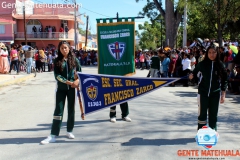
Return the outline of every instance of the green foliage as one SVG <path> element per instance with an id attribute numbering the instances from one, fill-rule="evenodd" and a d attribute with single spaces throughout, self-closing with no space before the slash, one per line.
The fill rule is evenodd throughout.
<path id="1" fill-rule="evenodd" d="M 161 42 L 161 26 L 159 22 L 155 22 L 151 24 L 150 24 L 147 22 L 145 22 L 142 26 L 140 23 L 139 28 L 139 29 L 141 32 L 140 34 L 138 31 L 136 35 L 140 38 L 139 45 L 142 49 L 156 48 L 160 46 Z M 164 31 L 164 27 L 162 30 Z"/>
<path id="2" fill-rule="evenodd" d="M 203 17 L 198 5 L 194 5 L 192 6 L 191 6 L 188 12 L 188 26 L 187 30 L 188 34 L 188 40 L 193 40 L 197 38 L 216 38 L 217 35 L 216 32 L 215 26 L 207 24 L 205 18 Z"/>
<path id="3" fill-rule="evenodd" d="M 238 21 L 234 22 L 228 22 L 226 26 L 226 33 L 230 33 L 227 35 L 229 36 L 224 38 L 228 39 L 233 39 L 231 40 L 236 39 L 240 39 L 240 26 L 239 28 L 240 24 L 240 14 L 239 17 Z"/>
<path id="4" fill-rule="evenodd" d="M 143 8 L 141 12 L 139 12 L 139 15 L 148 17 L 153 24 L 156 20 L 163 19 L 163 20 L 165 24 L 165 36 L 166 36 L 165 40 L 165 44 L 168 44 L 169 41 L 169 47 L 173 48 L 176 42 L 177 34 L 178 27 L 182 16 L 184 3 L 182 3 L 186 0 L 165 0 L 165 9 L 162 5 L 162 1 L 164 0 L 144 0 L 146 1 L 146 5 Z M 141 0 L 136 0 L 134 1 L 138 2 Z"/>
<path id="5" fill-rule="evenodd" d="M 83 28 L 78 28 L 79 30 L 79 34 L 84 35 L 82 36 L 86 35 L 86 30 L 81 29 Z M 91 35 L 91 33 L 92 32 L 88 31 L 88 35 Z"/>
<path id="6" fill-rule="evenodd" d="M 230 33 L 234 32 L 235 33 L 239 32 L 235 25 L 238 21 L 240 17 L 240 1 L 238 0 L 188 0 L 189 6 L 189 11 L 188 15 L 189 21 L 188 20 L 189 29 L 188 33 L 191 38 L 195 37 L 202 37 L 215 38 L 218 36 L 229 37 Z M 216 33 L 221 32 L 218 34 Z"/>
<path id="7" fill-rule="evenodd" d="M 193 40 L 196 38 L 218 38 L 219 40 L 223 38 L 226 39 L 230 39 L 239 38 L 240 30 L 240 0 L 187 0 L 188 5 L 188 29 L 187 27 L 188 35 L 187 34 L 188 40 Z M 183 14 L 183 10 L 186 0 L 165 0 L 165 9 L 163 9 L 162 4 L 162 0 L 134 0 L 137 2 L 142 1 L 146 1 L 146 4 L 143 8 L 139 15 L 148 17 L 152 23 L 159 19 L 163 19 L 166 23 L 166 28 L 165 32 L 167 37 L 166 39 L 170 39 L 171 43 L 176 43 L 172 41 L 177 41 L 177 45 L 177 46 L 181 46 L 182 41 L 181 36 L 183 35 L 179 33 L 181 29 L 181 25 L 179 26 L 179 22 L 181 18 L 178 18 Z M 176 34 L 176 32 L 172 32 L 178 27 L 178 33 L 175 40 L 171 36 Z M 142 35 L 143 39 L 147 40 L 152 38 L 146 35 Z M 142 45 L 147 46 L 157 44 L 155 43 L 151 44 L 143 43 L 144 41 L 142 39 Z M 166 15 L 170 15 L 173 11 L 175 15 L 168 18 L 166 18 Z M 174 8 L 170 5 L 174 2 Z"/>

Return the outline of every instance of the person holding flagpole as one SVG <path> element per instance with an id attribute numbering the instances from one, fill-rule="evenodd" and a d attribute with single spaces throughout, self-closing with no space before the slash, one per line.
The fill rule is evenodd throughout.
<path id="1" fill-rule="evenodd" d="M 67 96 L 68 102 L 68 109 L 67 130 L 67 137 L 70 139 L 74 139 L 75 137 L 72 132 L 74 127 L 75 111 L 75 90 L 79 85 L 79 79 L 77 79 L 76 71 L 81 71 L 81 67 L 79 62 L 77 58 L 72 54 L 70 50 L 70 46 L 67 41 L 61 41 L 58 46 L 58 57 L 55 59 L 54 64 L 54 75 L 57 82 L 55 110 L 53 115 L 53 119 L 50 136 L 49 136 L 40 143 L 42 144 L 46 144 L 56 142 L 55 137 L 59 135 L 60 130 L 63 117 L 65 101 L 65 100 Z"/>
<path id="2" fill-rule="evenodd" d="M 122 113 L 122 120 L 126 121 L 127 122 L 131 122 L 131 120 L 128 116 L 129 112 L 128 102 L 123 102 L 125 103 L 120 104 L 120 106 Z M 110 117 L 110 122 L 115 123 L 116 121 L 116 106 L 114 106 L 110 108 L 110 115 L 109 113 Z"/>

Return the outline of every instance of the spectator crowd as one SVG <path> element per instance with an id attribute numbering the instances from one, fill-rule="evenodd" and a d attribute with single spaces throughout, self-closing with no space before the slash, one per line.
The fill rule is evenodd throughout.
<path id="1" fill-rule="evenodd" d="M 213 45 L 215 43 L 206 41 L 202 45 L 198 46 L 196 40 L 188 47 L 173 49 L 167 47 L 154 50 L 140 50 L 135 52 L 135 64 L 136 68 L 142 70 L 146 69 L 150 71 L 147 77 L 187 77 L 194 69 L 196 65 L 204 59 L 206 52 L 207 47 L 212 44 Z M 30 48 L 23 50 L 22 45 L 12 44 L 11 47 L 6 46 L 2 43 L 0 43 L 0 74 L 11 74 L 11 70 L 15 70 L 17 74 L 24 69 L 20 64 L 27 64 L 28 72 L 26 73 L 30 73 L 29 67 L 33 66 L 36 67 L 37 72 L 41 73 L 46 71 L 50 72 L 53 71 L 53 62 L 59 53 L 54 45 L 48 46 L 44 48 L 38 49 L 38 47 Z M 220 60 L 224 63 L 228 73 L 228 83 L 229 81 L 228 90 L 232 93 L 238 95 L 240 92 L 239 88 L 240 86 L 240 52 L 240 47 L 237 42 L 226 42 L 223 47 L 218 47 L 218 51 L 220 54 Z M 91 50 L 87 51 L 82 49 L 76 50 L 71 48 L 72 53 L 77 57 L 80 62 L 82 66 L 97 65 L 98 54 L 97 51 Z M 195 77 L 194 80 L 189 81 L 188 78 L 183 78 L 179 83 L 186 87 L 190 85 L 198 85 L 198 77 Z M 170 86 L 175 86 L 175 84 L 171 84 Z M 237 49 L 235 51 L 233 47 Z"/>
<path id="2" fill-rule="evenodd" d="M 141 70 L 148 69 L 149 73 L 146 77 L 182 77 L 182 79 L 178 82 L 187 88 L 189 85 L 198 86 L 198 77 L 195 77 L 194 80 L 189 81 L 188 78 L 183 78 L 183 77 L 187 77 L 194 69 L 196 65 L 204 59 L 206 52 L 207 47 L 211 45 L 217 45 L 216 43 L 207 41 L 198 46 L 196 41 L 189 47 L 186 46 L 182 48 L 172 49 L 168 47 L 156 49 L 157 50 L 140 50 L 135 52 L 135 62 L 136 68 Z M 240 52 L 240 47 L 237 42 L 226 42 L 223 47 L 218 47 L 218 51 L 220 54 L 220 60 L 224 63 L 228 73 L 228 83 L 229 81 L 228 89 L 232 94 L 239 95 L 240 93 Z M 175 84 L 171 84 L 170 86 L 175 86 Z"/>
<path id="3" fill-rule="evenodd" d="M 0 74 L 11 74 L 12 69 L 13 70 L 18 74 L 20 73 L 19 72 L 24 70 L 26 68 L 23 68 L 21 64 L 26 64 L 28 68 L 32 66 L 36 67 L 37 72 L 41 73 L 44 72 L 48 71 L 49 72 L 53 71 L 53 63 L 58 54 L 58 52 L 55 46 L 54 45 L 50 45 L 44 48 L 38 49 L 38 47 L 33 48 L 29 46 L 27 49 L 23 49 L 23 46 L 18 44 L 12 44 L 11 47 L 5 46 L 5 44 L 1 43 L 0 44 Z M 82 66 L 83 65 L 97 65 L 97 52 L 92 50 L 86 51 L 82 49 L 78 50 L 73 50 L 75 49 L 71 48 L 72 53 L 78 58 Z M 29 69 L 27 73 L 30 73 Z"/>

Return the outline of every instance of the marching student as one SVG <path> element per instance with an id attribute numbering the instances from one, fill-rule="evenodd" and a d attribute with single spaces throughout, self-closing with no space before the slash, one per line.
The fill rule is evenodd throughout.
<path id="1" fill-rule="evenodd" d="M 227 86 L 227 72 L 224 65 L 220 60 L 220 55 L 217 51 L 216 47 L 212 45 L 207 49 L 204 60 L 199 63 L 193 71 L 193 72 L 194 73 L 189 75 L 189 79 L 192 79 L 197 76 L 198 73 L 202 73 L 201 74 L 198 90 L 198 101 L 199 111 L 198 116 L 198 130 L 202 128 L 203 126 L 207 125 L 207 112 L 208 114 L 209 119 L 208 121 L 209 125 L 212 129 L 217 130 L 217 117 L 218 113 L 219 103 L 224 103 L 225 99 L 225 93 Z"/>
<path id="2" fill-rule="evenodd" d="M 54 75 L 57 82 L 56 99 L 56 104 L 54 113 L 53 117 L 53 121 L 51 129 L 51 135 L 42 141 L 41 140 L 41 144 L 46 144 L 56 142 L 55 137 L 59 135 L 61 125 L 63 117 L 65 101 L 65 100 L 67 96 L 68 102 L 68 109 L 67 130 L 67 137 L 70 139 L 74 139 L 75 137 L 72 133 L 73 127 L 74 129 L 75 107 L 75 88 L 79 87 L 79 82 L 78 78 L 76 81 L 75 71 L 81 71 L 81 67 L 78 60 L 77 59 L 70 51 L 70 45 L 65 41 L 61 41 L 58 46 L 58 57 L 55 59 L 54 64 Z"/>

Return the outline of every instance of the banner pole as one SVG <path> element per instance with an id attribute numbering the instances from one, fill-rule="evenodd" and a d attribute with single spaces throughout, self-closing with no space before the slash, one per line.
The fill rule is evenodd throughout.
<path id="1" fill-rule="evenodd" d="M 78 86 L 77 90 L 77 94 L 79 102 L 81 114 L 82 121 L 83 119 L 84 121 L 85 117 L 83 109 L 82 102 L 80 94 L 80 90 Z"/>
<path id="2" fill-rule="evenodd" d="M 77 95 L 79 103 L 81 115 L 82 120 L 86 119 L 85 118 L 85 115 L 84 114 L 82 102 L 80 92 L 79 85 L 77 88 Z M 75 78 L 76 80 L 78 76 L 76 76 Z M 76 70 L 75 73 L 73 74 L 76 74 Z"/>

